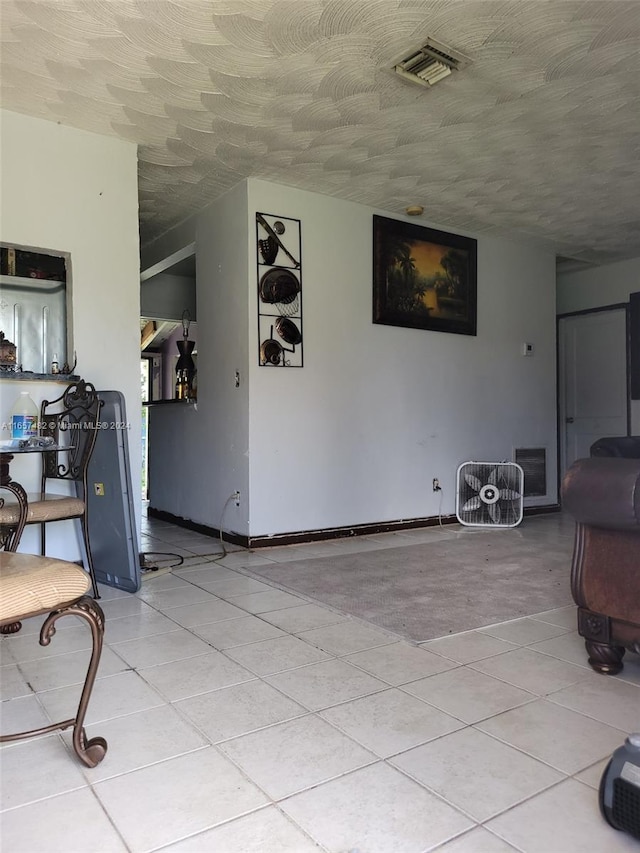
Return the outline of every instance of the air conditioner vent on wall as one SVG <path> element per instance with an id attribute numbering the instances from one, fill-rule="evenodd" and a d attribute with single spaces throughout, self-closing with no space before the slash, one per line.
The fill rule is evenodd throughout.
<path id="1" fill-rule="evenodd" d="M 420 85 L 429 87 L 448 76 L 455 70 L 460 70 L 470 63 L 470 59 L 462 54 L 429 38 L 424 45 L 412 51 L 394 64 L 393 70 L 403 78 Z"/>
<path id="2" fill-rule="evenodd" d="M 516 448 L 514 454 L 515 462 L 521 466 L 524 472 L 524 498 L 543 496 L 547 495 L 546 470 L 546 448 Z"/>

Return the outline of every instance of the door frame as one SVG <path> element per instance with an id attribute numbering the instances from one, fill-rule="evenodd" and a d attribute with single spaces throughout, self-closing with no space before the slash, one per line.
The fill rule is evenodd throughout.
<path id="1" fill-rule="evenodd" d="M 623 302 L 559 314 L 556 315 L 556 402 L 557 424 L 556 449 L 557 457 L 558 493 L 560 497 L 561 491 L 563 454 L 562 449 L 562 428 L 561 391 L 562 385 L 561 378 L 560 335 L 561 321 L 573 317 L 618 310 L 624 310 L 625 314 L 626 386 L 627 391 L 626 398 L 626 427 L 627 435 L 631 435 L 631 371 L 630 367 L 631 355 L 631 342 L 630 306 L 629 302 Z"/>

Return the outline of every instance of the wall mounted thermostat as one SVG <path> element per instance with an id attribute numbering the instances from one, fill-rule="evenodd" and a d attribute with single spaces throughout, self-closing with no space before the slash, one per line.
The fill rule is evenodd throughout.
<path id="1" fill-rule="evenodd" d="M 534 344 L 526 342 L 522 344 L 522 354 L 525 356 L 533 356 L 534 352 Z"/>

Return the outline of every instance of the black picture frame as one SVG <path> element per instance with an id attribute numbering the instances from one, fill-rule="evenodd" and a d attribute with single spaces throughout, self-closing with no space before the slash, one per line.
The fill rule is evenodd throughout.
<path id="1" fill-rule="evenodd" d="M 475 336 L 477 332 L 477 243 L 475 239 L 402 221 L 373 215 L 373 323 Z"/>

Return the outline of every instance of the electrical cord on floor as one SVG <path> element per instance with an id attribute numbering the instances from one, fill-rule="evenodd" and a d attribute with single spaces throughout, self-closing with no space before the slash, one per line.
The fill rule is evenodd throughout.
<path id="1" fill-rule="evenodd" d="M 440 494 L 439 506 L 438 511 L 439 527 L 444 528 L 442 521 L 442 511 L 443 495 L 443 491 L 442 487 L 439 487 L 438 490 Z"/>
<path id="2" fill-rule="evenodd" d="M 167 567 L 169 570 L 180 565 L 184 562 L 184 558 L 177 554 L 164 552 L 148 551 L 139 553 L 140 561 L 140 569 L 144 572 L 154 572 L 159 571 L 159 566 L 153 564 L 153 561 L 149 562 L 148 558 L 153 557 L 162 557 L 160 558 L 174 557 L 179 561 Z"/>
<path id="3" fill-rule="evenodd" d="M 147 560 L 148 557 L 174 557 L 179 561 L 165 568 L 165 572 L 169 572 L 174 568 L 184 563 L 184 558 L 178 554 L 149 551 L 140 553 L 140 567 L 142 572 L 159 572 L 160 566 L 150 564 Z M 219 539 L 222 551 L 209 554 L 205 554 L 193 555 L 202 557 L 213 558 L 208 562 L 216 562 L 223 559 L 227 556 L 228 552 L 223 537 L 223 520 L 226 509 L 230 502 L 236 498 L 235 492 L 228 497 L 223 506 L 220 517 L 219 528 Z"/>
<path id="4" fill-rule="evenodd" d="M 228 497 L 223 506 L 220 517 L 219 526 L 219 539 L 222 550 L 222 554 L 212 561 L 215 562 L 220 560 L 227 556 L 227 551 L 223 536 L 223 521 L 225 512 L 230 502 L 236 498 L 236 491 Z"/>

